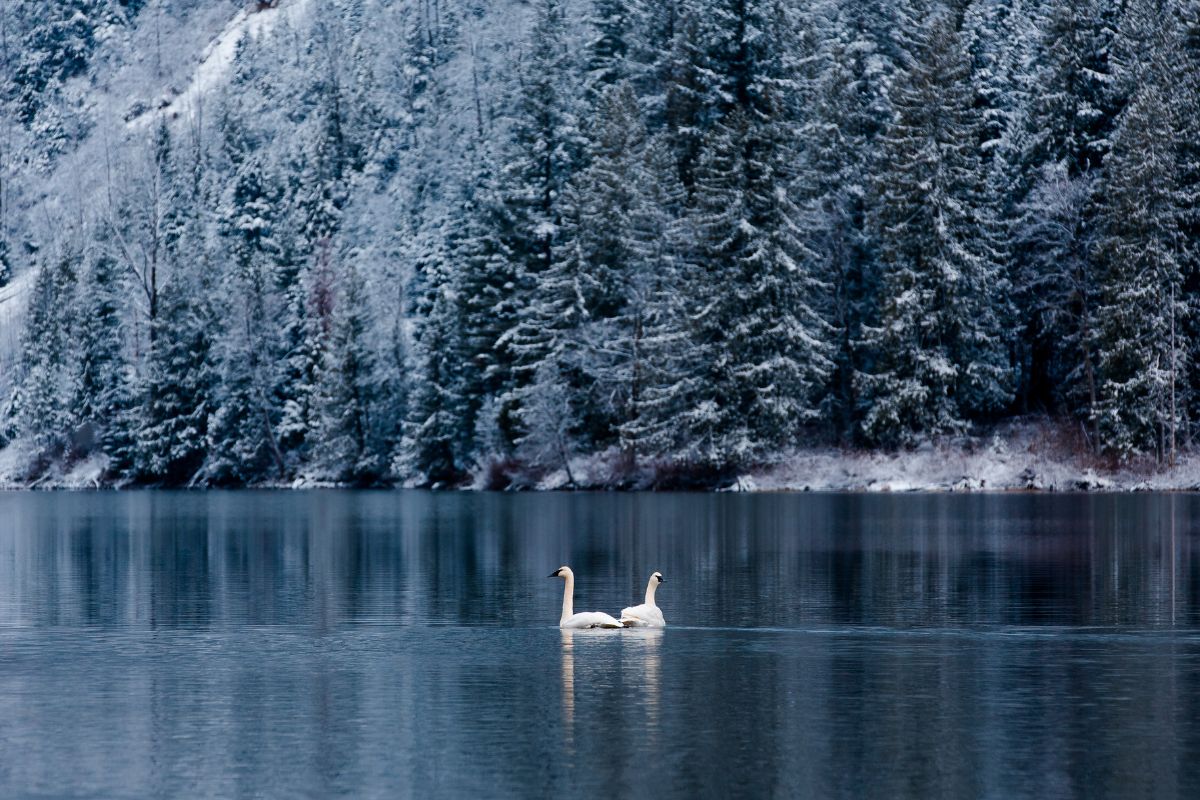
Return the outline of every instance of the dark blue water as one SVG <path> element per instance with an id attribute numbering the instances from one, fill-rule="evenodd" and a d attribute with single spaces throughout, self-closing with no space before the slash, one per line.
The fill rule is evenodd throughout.
<path id="1" fill-rule="evenodd" d="M 0 494 L 0 797 L 730 797 L 1200 797 L 1200 498 L 1189 496 L 504 495 L 322 492 L 146 494 Z M 652 569 L 668 576 L 657 597 L 670 625 L 665 631 L 560 632 L 561 582 L 544 577 L 564 562 L 577 572 L 576 609 L 615 612 L 638 601 Z"/>

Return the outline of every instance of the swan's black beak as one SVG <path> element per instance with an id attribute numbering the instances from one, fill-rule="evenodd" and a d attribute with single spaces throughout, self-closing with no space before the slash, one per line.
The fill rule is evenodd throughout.
<path id="1" fill-rule="evenodd" d="M 554 577 L 558 577 L 560 573 L 560 570 L 556 570 L 555 572 L 551 573 L 548 577 L 552 578 Z"/>
<path id="2" fill-rule="evenodd" d="M 665 583 L 665 577 L 664 577 L 660 575 L 658 579 L 660 584 L 663 583 Z"/>

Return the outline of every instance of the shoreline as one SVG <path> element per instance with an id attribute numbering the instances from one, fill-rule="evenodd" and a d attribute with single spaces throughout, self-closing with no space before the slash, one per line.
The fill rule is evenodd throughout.
<path id="1" fill-rule="evenodd" d="M 1008 424 L 979 437 L 967 437 L 939 443 L 928 442 L 910 450 L 888 451 L 812 448 L 783 453 L 758 466 L 738 472 L 683 467 L 671 460 L 645 461 L 633 468 L 614 450 L 571 458 L 567 468 L 537 470 L 511 459 L 489 461 L 479 466 L 463 484 L 454 486 L 424 485 L 417 480 L 386 479 L 369 486 L 340 482 L 319 474 L 301 475 L 293 479 L 225 486 L 209 485 L 174 486 L 107 479 L 107 459 L 97 453 L 76 462 L 46 464 L 35 479 L 27 479 L 34 471 L 29 453 L 16 445 L 0 450 L 0 491 L 54 490 L 219 489 L 283 490 L 316 489 L 429 489 L 439 491 L 670 491 L 776 493 L 1061 493 L 1200 492 L 1200 455 L 1185 455 L 1171 468 L 1150 461 L 1111 466 L 1078 446 L 1059 424 L 1045 419 Z"/>

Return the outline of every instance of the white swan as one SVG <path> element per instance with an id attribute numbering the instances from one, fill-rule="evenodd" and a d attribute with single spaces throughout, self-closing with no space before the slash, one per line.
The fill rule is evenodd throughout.
<path id="1" fill-rule="evenodd" d="M 593 628 L 623 628 L 622 623 L 610 615 L 600 612 L 587 612 L 573 613 L 574 574 L 568 566 L 563 566 L 547 577 L 559 577 L 565 580 L 564 596 L 560 624 L 560 628 L 582 629 Z"/>
<path id="2" fill-rule="evenodd" d="M 620 622 L 627 627 L 665 627 L 666 623 L 662 613 L 655 603 L 655 592 L 659 584 L 666 582 L 661 573 L 656 571 L 650 576 L 645 595 L 645 602 L 640 605 L 622 609 Z"/>

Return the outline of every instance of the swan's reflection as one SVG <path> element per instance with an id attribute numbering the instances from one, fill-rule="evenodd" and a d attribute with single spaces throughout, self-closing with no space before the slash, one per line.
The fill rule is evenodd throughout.
<path id="1" fill-rule="evenodd" d="M 645 732 L 650 745 L 658 742 L 660 727 L 661 687 L 661 650 L 664 633 L 663 629 L 635 628 L 617 631 L 560 629 L 562 648 L 561 672 L 563 737 L 567 753 L 574 756 L 576 727 L 576 658 L 577 650 L 582 659 L 580 666 L 584 671 L 582 687 L 589 691 L 615 692 L 622 697 L 636 699 L 642 710 L 639 718 L 645 722 Z"/>
<path id="2" fill-rule="evenodd" d="M 568 752 L 574 753 L 575 670 L 574 663 L 574 637 L 575 631 L 570 629 L 560 629 L 562 645 L 562 697 L 565 740 Z"/>
<path id="3" fill-rule="evenodd" d="M 622 632 L 623 643 L 625 652 L 625 667 L 623 671 L 628 678 L 638 680 L 642 692 L 647 728 L 647 735 L 651 744 L 657 743 L 660 726 L 661 684 L 661 649 L 664 630 L 660 628 L 634 628 Z"/>

